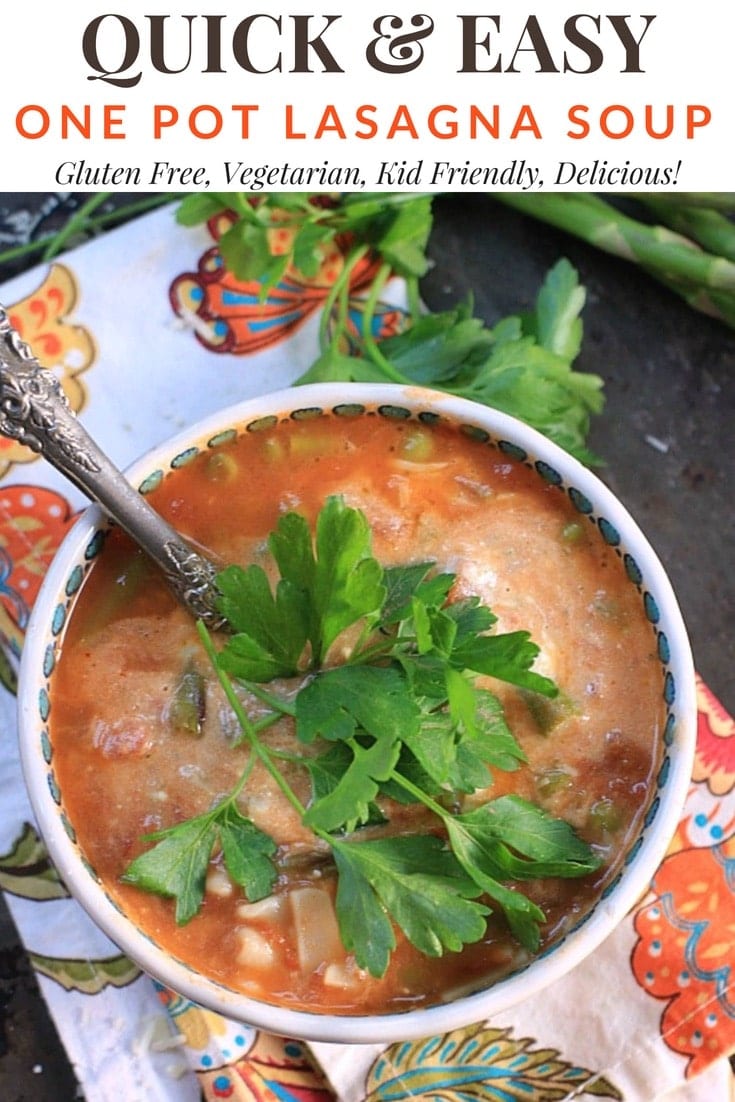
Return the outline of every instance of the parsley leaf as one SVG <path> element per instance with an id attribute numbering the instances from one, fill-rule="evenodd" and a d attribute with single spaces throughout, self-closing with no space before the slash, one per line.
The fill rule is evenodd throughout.
<path id="1" fill-rule="evenodd" d="M 420 715 L 418 705 L 408 692 L 405 678 L 399 669 L 383 666 L 352 666 L 346 665 L 323 671 L 307 683 L 296 698 L 296 731 L 298 739 L 307 743 L 319 737 L 331 740 L 351 738 L 359 727 L 382 741 L 398 741 L 417 728 Z"/>
<path id="2" fill-rule="evenodd" d="M 535 951 L 539 943 L 539 924 L 545 918 L 542 910 L 520 892 L 509 889 L 501 882 L 511 879 L 532 879 L 542 877 L 579 877 L 597 869 L 600 863 L 588 846 L 580 840 L 566 822 L 553 818 L 541 809 L 515 796 L 503 796 L 464 814 L 444 819 L 453 852 L 464 869 L 477 885 L 501 906 L 514 933 L 526 948 Z"/>
<path id="3" fill-rule="evenodd" d="M 345 505 L 342 498 L 330 497 L 320 512 L 316 528 L 315 546 L 306 518 L 294 512 L 282 516 L 268 543 L 281 574 L 273 596 L 266 572 L 256 564 L 244 569 L 232 565 L 218 574 L 217 583 L 221 596 L 217 605 L 235 632 L 219 656 L 224 669 L 243 680 L 261 682 L 298 673 L 307 640 L 311 648 L 310 665 L 319 667 L 339 634 L 364 616 L 377 615 L 384 598 L 381 566 L 371 555 L 371 531 L 364 514 Z"/>
<path id="4" fill-rule="evenodd" d="M 243 679 L 264 682 L 280 676 L 289 676 L 295 673 L 307 640 L 307 611 L 304 591 L 285 578 L 279 581 L 274 598 L 266 572 L 254 563 L 245 569 L 235 565 L 229 566 L 218 574 L 217 584 L 220 595 L 218 607 L 236 633 L 229 642 L 221 657 L 224 668 Z"/>
<path id="5" fill-rule="evenodd" d="M 387 932 L 389 925 L 386 914 L 394 919 L 411 942 L 427 956 L 439 956 L 447 949 L 458 951 L 463 945 L 481 939 L 485 930 L 486 906 L 472 899 L 479 894 L 478 888 L 463 872 L 457 861 L 441 840 L 433 836 L 405 836 L 361 842 L 334 842 L 334 857 L 340 876 L 336 904 L 338 921 L 345 948 L 354 952 L 357 963 L 378 977 L 385 973 L 392 944 Z M 366 941 L 363 923 L 367 915 L 378 934 Z"/>
<path id="6" fill-rule="evenodd" d="M 386 626 L 405 618 L 410 601 L 417 589 L 432 569 L 433 564 L 429 561 L 401 566 L 386 568 L 384 572 L 385 597 L 381 613 L 381 623 Z"/>
<path id="7" fill-rule="evenodd" d="M 458 750 L 458 755 L 464 755 L 460 764 L 463 771 L 469 768 L 469 754 L 475 759 L 506 772 L 514 771 L 526 758 L 519 744 L 506 722 L 502 706 L 498 698 L 492 693 L 486 690 L 475 690 L 475 710 L 470 723 L 465 729 L 465 736 Z M 482 787 L 482 784 L 475 784 L 475 788 Z"/>
<path id="8" fill-rule="evenodd" d="M 506 795 L 490 801 L 469 813 L 459 816 L 456 821 L 481 844 L 491 856 L 499 875 L 504 878 L 529 879 L 543 876 L 572 877 L 583 876 L 599 867 L 600 861 L 564 820 L 555 818 L 541 808 L 515 795 Z"/>
<path id="9" fill-rule="evenodd" d="M 358 863 L 354 862 L 337 845 L 334 849 L 334 858 L 338 874 L 338 880 L 335 904 L 341 940 L 347 952 L 353 953 L 358 966 L 367 970 L 372 976 L 381 977 L 387 969 L 391 955 L 396 946 L 396 938 L 391 918 Z"/>
<path id="10" fill-rule="evenodd" d="M 328 498 L 317 519 L 314 549 L 306 520 L 293 512 L 282 517 L 269 542 L 283 580 L 305 593 L 313 665 L 319 667 L 339 634 L 361 618 L 377 612 L 383 603 L 382 567 L 371 555 L 371 530 L 364 514 L 347 506 L 339 496 Z"/>
<path id="11" fill-rule="evenodd" d="M 558 688 L 551 680 L 529 669 L 540 652 L 538 646 L 532 642 L 528 632 L 518 631 L 496 635 L 479 635 L 463 639 L 452 652 L 451 659 L 454 666 L 495 677 L 512 684 L 552 697 L 558 695 Z"/>
<path id="12" fill-rule="evenodd" d="M 309 808 L 304 817 L 306 825 L 329 831 L 344 828 L 350 830 L 369 819 L 380 782 L 388 780 L 398 761 L 402 739 L 419 725 L 419 708 L 407 691 L 405 680 L 398 670 L 388 667 L 356 667 L 342 666 L 320 673 L 301 690 L 296 699 L 296 737 L 307 744 L 318 737 L 332 741 L 339 740 L 349 743 L 351 755 L 338 782 Z M 360 731 L 373 737 L 373 742 L 365 746 L 354 737 Z"/>
<path id="13" fill-rule="evenodd" d="M 276 852 L 276 846 L 271 838 L 240 813 L 234 802 L 227 802 L 215 819 L 227 871 L 234 881 L 244 889 L 247 900 L 254 902 L 271 894 L 277 877 L 277 871 L 272 860 Z"/>
<path id="14" fill-rule="evenodd" d="M 204 815 L 184 822 L 168 829 L 156 845 L 136 858 L 128 867 L 122 877 L 123 881 L 148 891 L 176 899 L 175 917 L 177 924 L 186 924 L 198 911 L 204 897 L 206 873 L 216 835 L 210 816 Z"/>
<path id="15" fill-rule="evenodd" d="M 568 261 L 562 261 L 551 269 L 538 294 L 535 311 L 529 315 L 522 316 L 523 331 L 534 336 L 541 346 L 569 361 L 573 360 L 581 349 L 583 328 L 580 316 L 585 300 L 585 291 L 579 284 L 576 272 Z"/>
<path id="16" fill-rule="evenodd" d="M 352 831 L 359 825 L 369 822 L 373 815 L 374 802 L 379 792 L 379 782 L 387 780 L 392 774 L 399 758 L 400 744 L 396 741 L 376 741 L 365 747 L 355 740 L 350 740 L 349 746 L 352 753 L 352 759 L 332 790 L 311 804 L 302 818 L 305 825 L 325 831 L 347 830 Z"/>
<path id="17" fill-rule="evenodd" d="M 232 799 L 227 798 L 213 810 L 147 837 L 157 840 L 157 844 L 133 860 L 123 874 L 122 880 L 147 891 L 176 899 L 175 917 L 177 924 L 182 925 L 190 921 L 198 911 L 204 897 L 207 868 L 217 841 L 221 844 L 226 868 L 234 881 L 244 888 L 247 898 L 252 902 L 271 894 L 277 877 L 277 871 L 271 859 L 277 850 L 274 841 L 239 812 Z"/>
<path id="18" fill-rule="evenodd" d="M 296 759 L 309 773 L 312 789 L 312 800 L 304 818 L 313 826 L 326 830 L 344 829 L 353 830 L 357 826 L 371 824 L 384 824 L 388 821 L 374 802 L 357 808 L 351 781 L 347 783 L 345 778 L 355 758 L 352 741 L 331 743 L 329 749 L 313 757 L 307 756 Z M 376 759 L 368 763 L 369 783 L 375 774 L 387 772 Z M 330 808 L 339 807 L 345 792 L 347 797 L 343 807 L 335 813 L 336 826 L 328 827 L 324 823 L 329 820 Z M 379 753 L 387 753 L 393 761 L 396 748 L 393 743 L 379 748 Z"/>

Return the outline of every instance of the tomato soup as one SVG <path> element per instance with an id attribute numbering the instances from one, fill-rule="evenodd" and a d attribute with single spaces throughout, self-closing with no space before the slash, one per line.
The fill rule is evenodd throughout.
<path id="1" fill-rule="evenodd" d="M 576 924 L 617 874 L 627 842 L 637 833 L 649 802 L 664 718 L 663 677 L 654 632 L 617 552 L 565 492 L 518 458 L 451 425 L 386 415 L 322 416 L 265 421 L 172 469 L 148 495 L 152 504 L 178 529 L 226 563 L 259 563 L 272 574 L 267 538 L 285 512 L 297 511 L 312 525 L 325 500 L 336 495 L 365 514 L 371 527 L 373 554 L 385 566 L 428 561 L 454 576 L 456 597 L 477 597 L 498 616 L 494 631 L 527 630 L 541 650 L 533 668 L 560 687 L 555 699 L 488 678 L 526 759 L 514 772 L 493 768 L 489 790 L 447 793 L 445 802 L 467 810 L 511 791 L 569 823 L 601 860 L 598 871 L 570 880 L 552 877 L 524 882 L 523 890 L 543 911 L 542 950 Z M 158 572 L 114 527 L 87 577 L 67 625 L 54 677 L 50 721 L 56 775 L 82 850 L 112 898 L 158 945 L 219 982 L 252 997 L 297 1009 L 348 1014 L 382 1013 L 430 1005 L 490 983 L 524 965 L 529 958 L 494 907 L 481 940 L 429 959 L 396 930 L 396 947 L 383 977 L 370 975 L 343 946 L 335 914 L 335 871 L 328 847 L 306 827 L 262 765 L 256 763 L 237 800 L 241 812 L 274 839 L 279 879 L 272 894 L 251 903 L 230 876 L 216 847 L 210 856 L 202 908 L 189 922 L 176 924 L 173 900 L 143 891 L 121 877 L 132 861 L 150 846 L 147 836 L 207 811 L 234 788 L 248 753 L 231 706 L 213 674 L 192 619 L 174 600 Z M 263 733 L 304 805 L 310 800 L 306 772 L 287 761 L 295 736 L 286 718 Z M 411 810 L 387 799 L 379 802 L 391 829 L 409 833 L 415 826 Z M 239 690 L 245 707 L 254 718 L 264 706 L 255 695 Z M 388 828 L 380 823 L 361 828 L 371 837 Z"/>

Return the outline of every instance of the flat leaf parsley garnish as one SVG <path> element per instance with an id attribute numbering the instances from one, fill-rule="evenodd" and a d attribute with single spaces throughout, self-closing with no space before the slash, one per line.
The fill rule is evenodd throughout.
<path id="1" fill-rule="evenodd" d="M 581 346 L 585 291 L 573 266 L 563 257 L 548 271 L 531 311 L 502 318 L 491 327 L 473 314 L 470 300 L 441 311 L 427 313 L 420 302 L 420 281 L 431 266 L 428 251 L 433 223 L 433 195 L 405 192 L 327 194 L 265 192 L 256 197 L 243 192 L 187 194 L 177 210 L 177 221 L 189 227 L 223 214 L 226 228 L 217 242 L 224 263 L 238 280 L 257 281 L 264 297 L 292 269 L 308 280 L 316 276 L 330 251 L 338 247 L 345 257 L 321 309 L 318 358 L 295 383 L 330 381 L 386 382 L 429 386 L 478 401 L 519 417 L 586 462 L 598 461 L 585 445 L 592 416 L 603 408 L 602 379 L 573 367 Z M 408 304 L 401 333 L 384 339 L 376 338 L 381 293 L 393 273 L 405 281 Z M 355 327 L 351 300 L 353 276 L 368 258 L 377 266 L 361 308 L 361 323 Z"/>
<path id="2" fill-rule="evenodd" d="M 337 879 L 336 912 L 343 942 L 360 967 L 383 976 L 395 944 L 395 926 L 422 952 L 432 957 L 481 939 L 489 912 L 500 909 L 517 939 L 531 952 L 538 947 L 543 911 L 517 888 L 518 881 L 542 877 L 580 877 L 598 868 L 598 858 L 567 824 L 517 796 L 501 796 L 465 812 L 450 811 L 464 796 L 492 786 L 492 770 L 513 771 L 526 759 L 505 721 L 500 701 L 477 675 L 488 675 L 552 699 L 558 693 L 555 683 L 531 669 L 539 650 L 525 631 L 493 635 L 496 616 L 476 598 L 452 600 L 453 574 L 436 572 L 430 562 L 384 569 L 372 555 L 370 527 L 364 514 L 332 496 L 319 512 L 314 536 L 302 515 L 286 513 L 268 539 L 278 574 L 274 589 L 262 567 L 228 567 L 220 574 L 221 608 L 232 630 L 219 651 L 204 625 L 197 624 L 202 643 L 241 728 L 249 759 L 235 788 L 211 810 L 147 837 L 155 845 L 132 861 L 123 878 L 145 890 L 175 898 L 177 923 L 189 922 L 203 902 L 207 865 L 217 849 L 231 878 L 252 902 L 273 892 L 279 873 L 277 847 L 271 838 L 241 814 L 236 803 L 258 759 L 331 858 Z M 389 834 L 390 800 L 422 808 L 422 833 Z M 270 750 L 260 732 L 285 715 L 293 722 L 293 750 Z M 309 773 L 311 798 L 304 807 L 280 766 L 284 759 Z M 269 682 L 300 676 L 300 688 L 286 696 Z M 243 688 L 260 701 L 257 722 L 248 715 Z M 378 835 L 361 836 L 361 826 L 386 826 Z"/>

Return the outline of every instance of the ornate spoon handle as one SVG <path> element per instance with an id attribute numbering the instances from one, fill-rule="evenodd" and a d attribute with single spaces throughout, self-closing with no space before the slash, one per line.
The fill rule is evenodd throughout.
<path id="1" fill-rule="evenodd" d="M 0 433 L 25 445 L 41 455 L 80 489 L 87 497 L 101 505 L 107 514 L 126 531 L 162 569 L 176 597 L 197 617 L 201 618 L 212 628 L 222 627 L 222 619 L 216 608 L 215 565 L 190 546 L 148 503 L 130 484 L 76 419 L 55 375 L 41 366 L 29 347 L 12 326 L 5 310 L 0 305 Z"/>

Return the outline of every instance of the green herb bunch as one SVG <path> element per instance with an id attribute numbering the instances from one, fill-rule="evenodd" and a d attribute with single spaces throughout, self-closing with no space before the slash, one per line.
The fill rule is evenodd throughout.
<path id="1" fill-rule="evenodd" d="M 238 279 L 259 281 L 264 296 L 292 268 L 309 278 L 318 275 L 326 247 L 338 240 L 346 254 L 344 265 L 321 310 L 320 355 L 296 383 L 324 381 L 392 382 L 433 387 L 486 404 L 522 419 L 586 462 L 596 461 L 586 445 L 591 415 L 602 409 L 601 378 L 572 368 L 583 340 L 580 314 L 586 297 L 573 265 L 562 258 L 547 274 L 531 313 L 508 316 L 491 327 L 475 316 L 470 301 L 441 312 L 424 312 L 419 299 L 419 282 L 431 265 L 426 251 L 433 223 L 432 196 L 419 193 L 347 193 L 324 197 L 300 193 L 267 193 L 255 201 L 246 193 L 207 193 L 187 195 L 177 209 L 178 222 L 192 226 L 228 212 L 232 222 L 218 242 L 224 264 Z M 382 292 L 393 273 L 406 282 L 408 306 L 405 327 L 401 334 L 377 341 L 373 327 Z M 358 334 L 350 323 L 350 286 L 352 271 L 368 256 L 379 258 L 379 267 L 366 295 Z M 274 230 L 289 230 L 290 248 L 279 235 L 276 254 Z"/>
<path id="2" fill-rule="evenodd" d="M 201 815 L 148 836 L 155 845 L 134 860 L 123 876 L 129 884 L 176 899 L 176 920 L 184 924 L 198 912 L 204 898 L 207 867 L 216 847 L 220 849 L 229 875 L 252 903 L 277 889 L 280 870 L 276 842 L 241 813 L 237 802 L 258 760 L 318 840 L 329 849 L 337 878 L 336 911 L 343 945 L 373 976 L 383 976 L 396 943 L 395 926 L 425 955 L 436 956 L 482 938 L 492 909 L 502 910 L 515 937 L 530 951 L 538 948 L 544 912 L 517 887 L 521 881 L 543 877 L 580 877 L 599 867 L 597 856 L 565 823 L 515 795 L 500 796 L 468 811 L 456 812 L 462 796 L 492 786 L 492 770 L 515 770 L 525 758 L 505 720 L 500 701 L 480 680 L 485 674 L 550 698 L 558 694 L 554 683 L 531 669 L 539 650 L 526 632 L 492 633 L 497 617 L 476 598 L 452 600 L 453 574 L 436 572 L 431 562 L 385 568 L 372 556 L 370 527 L 364 514 L 331 496 L 318 515 L 314 537 L 300 513 L 286 513 L 268 539 L 279 576 L 274 589 L 261 565 L 227 567 L 218 577 L 221 610 L 233 631 L 219 650 L 201 622 L 198 629 L 210 662 L 238 719 L 249 758 L 236 785 L 223 801 Z M 390 801 L 423 806 L 436 823 L 428 833 L 364 835 L 362 827 L 383 823 Z M 286 715 L 294 725 L 293 751 L 269 749 L 261 732 Z M 305 807 L 280 768 L 283 760 L 309 771 L 311 798 Z M 301 679 L 297 695 L 280 696 L 271 682 L 296 676 Z M 258 720 L 252 720 L 232 679 L 260 702 Z M 339 664 L 333 664 L 334 650 L 342 650 L 346 631 L 351 643 Z"/>

